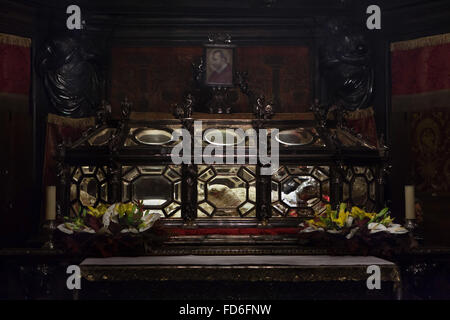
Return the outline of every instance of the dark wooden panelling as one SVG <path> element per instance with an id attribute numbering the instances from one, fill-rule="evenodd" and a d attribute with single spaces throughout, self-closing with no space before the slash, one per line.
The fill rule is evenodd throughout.
<path id="1" fill-rule="evenodd" d="M 21 3 L 17 3 L 13 1 L 5 1 L 1 0 L 0 3 L 0 32 L 5 33 L 9 33 L 25 37 L 31 37 L 33 30 L 33 17 L 35 12 L 35 8 L 29 6 L 29 4 Z"/>
<path id="2" fill-rule="evenodd" d="M 185 92 L 191 90 L 191 83 L 193 79 L 191 63 L 199 61 L 204 49 L 200 46 L 194 47 L 159 47 L 137 48 L 113 48 L 111 100 L 114 112 L 118 116 L 120 109 L 120 102 L 126 95 L 134 103 L 133 110 L 151 112 L 167 112 L 174 103 L 180 103 Z M 249 84 L 252 89 L 259 94 L 263 94 L 268 99 L 273 99 L 277 107 L 277 112 L 307 112 L 311 104 L 312 82 L 311 70 L 313 61 L 311 57 L 309 48 L 304 46 L 260 46 L 256 47 L 240 47 L 236 49 L 235 69 L 239 71 L 245 71 L 249 73 Z M 247 97 L 239 92 L 233 111 L 252 113 Z"/>
<path id="3" fill-rule="evenodd" d="M 133 111 L 143 111 L 166 112 L 170 111 L 171 105 L 181 101 L 185 90 L 189 90 L 190 83 L 192 80 L 192 69 L 190 64 L 200 58 L 202 54 L 202 47 L 172 47 L 168 48 L 160 47 L 149 47 L 147 48 L 114 48 L 112 52 L 112 70 L 111 99 L 114 115 L 120 115 L 120 103 L 126 95 L 133 103 Z"/>
<path id="4" fill-rule="evenodd" d="M 427 245 L 446 246 L 450 246 L 450 221 L 449 217 L 450 207 L 450 194 L 442 194 L 433 195 L 427 194 L 417 194 L 417 197 L 422 204 L 424 222 L 424 240 Z"/>
<path id="5" fill-rule="evenodd" d="M 22 243 L 29 235 L 33 228 L 32 223 L 33 191 L 33 182 L 32 175 L 33 159 L 32 118 L 28 106 L 29 104 L 28 97 L 20 95 L 7 95 L 1 94 L 0 99 L 1 103 L 0 108 L 0 144 L 2 149 L 1 182 L 0 237 L 1 245 L 15 244 Z"/>
<path id="6" fill-rule="evenodd" d="M 0 246 L 17 245 L 24 244 L 26 240 L 33 236 L 39 225 L 39 212 L 36 208 L 36 199 L 41 198 L 41 194 L 36 195 L 35 188 L 36 159 L 35 152 L 35 141 L 36 133 L 34 123 L 33 99 L 31 99 L 31 88 L 29 95 L 0 94 L 0 131 L 2 156 L 0 170 L 1 183 L 0 234 Z M 29 4 L 12 1 L 0 1 L 0 32 L 31 38 L 35 32 L 34 25 L 36 9 Z"/>

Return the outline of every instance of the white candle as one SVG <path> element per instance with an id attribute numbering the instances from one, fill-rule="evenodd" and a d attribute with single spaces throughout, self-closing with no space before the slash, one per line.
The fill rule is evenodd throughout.
<path id="1" fill-rule="evenodd" d="M 46 191 L 46 204 L 45 219 L 48 220 L 55 220 L 56 216 L 56 186 L 47 186 Z"/>
<path id="2" fill-rule="evenodd" d="M 415 211 L 415 195 L 414 186 L 412 185 L 406 185 L 405 188 L 405 215 L 406 219 L 414 219 L 416 218 Z"/>

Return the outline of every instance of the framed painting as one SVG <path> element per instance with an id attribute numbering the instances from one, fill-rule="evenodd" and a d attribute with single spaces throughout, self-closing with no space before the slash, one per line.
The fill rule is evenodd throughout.
<path id="1" fill-rule="evenodd" d="M 204 84 L 207 86 L 226 87 L 230 87 L 234 86 L 234 64 L 235 60 L 234 47 L 233 45 L 206 45 L 204 52 L 205 69 Z"/>

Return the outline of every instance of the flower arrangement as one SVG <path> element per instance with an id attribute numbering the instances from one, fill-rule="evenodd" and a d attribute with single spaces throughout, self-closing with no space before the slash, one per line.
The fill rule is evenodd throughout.
<path id="1" fill-rule="evenodd" d="M 327 205 L 324 211 L 314 216 L 314 218 L 306 221 L 301 225 L 301 229 L 298 236 L 299 244 L 303 246 L 311 246 L 325 250 L 329 255 L 373 255 L 388 258 L 393 258 L 415 245 L 410 236 L 407 236 L 408 230 L 398 224 L 393 224 L 394 220 L 390 215 L 389 209 L 385 208 L 378 212 L 368 212 L 355 206 L 348 208 L 345 203 L 341 203 L 338 210 L 332 210 L 331 206 Z"/>
<path id="2" fill-rule="evenodd" d="M 384 208 L 379 212 L 368 212 L 354 205 L 349 211 L 345 203 L 341 203 L 338 210 L 332 210 L 330 205 L 326 205 L 326 210 L 321 213 L 316 215 L 313 219 L 308 220 L 303 224 L 304 228 L 301 232 L 325 231 L 329 233 L 340 234 L 344 234 L 348 240 L 353 237 L 359 230 L 367 229 L 371 234 L 379 232 L 388 232 L 394 234 L 403 234 L 408 232 L 408 230 L 398 224 L 393 223 L 394 219 L 390 217 L 388 208 Z"/>
<path id="3" fill-rule="evenodd" d="M 56 227 L 61 231 L 68 234 L 80 232 L 93 233 L 107 233 L 111 234 L 118 233 L 136 233 L 144 232 L 152 227 L 155 222 L 161 218 L 160 213 L 152 213 L 148 210 L 144 210 L 143 203 L 139 202 L 138 204 L 130 203 L 125 204 L 121 203 L 117 203 L 110 206 L 101 204 L 95 208 L 90 206 L 86 208 L 80 209 L 78 216 L 71 218 L 65 217 L 66 221 Z"/>
<path id="4" fill-rule="evenodd" d="M 57 230 L 61 231 L 58 235 L 63 248 L 73 253 L 88 256 L 100 256 L 104 257 L 116 255 L 140 255 L 148 253 L 152 247 L 159 245 L 167 238 L 167 232 L 158 224 L 161 214 L 144 210 L 143 201 L 136 204 L 132 203 L 116 203 L 110 206 L 101 204 L 94 208 L 90 206 L 86 208 L 81 209 L 76 217 L 65 217 L 63 222 L 57 226 Z"/>

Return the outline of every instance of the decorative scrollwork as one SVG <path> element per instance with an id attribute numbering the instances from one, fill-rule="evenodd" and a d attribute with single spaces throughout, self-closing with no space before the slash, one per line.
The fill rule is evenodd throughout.
<path id="1" fill-rule="evenodd" d="M 240 89 L 242 93 L 248 97 L 249 102 L 252 107 L 253 112 L 258 119 L 267 119 L 271 118 L 274 114 L 274 104 L 272 101 L 266 102 L 264 95 L 258 95 L 253 92 L 250 88 L 248 82 L 248 72 L 236 72 L 236 84 Z"/>
<path id="2" fill-rule="evenodd" d="M 184 101 L 185 102 L 181 105 L 175 104 L 173 112 L 174 116 L 179 119 L 190 118 L 192 117 L 193 109 L 193 107 L 195 103 L 195 99 L 193 95 L 194 94 L 189 93 L 185 96 Z"/>
<path id="3" fill-rule="evenodd" d="M 126 96 L 124 100 L 121 104 L 121 119 L 115 131 L 107 144 L 111 154 L 115 153 L 123 146 L 123 142 L 128 132 L 128 123 L 131 111 L 132 104 L 129 100 Z"/>
<path id="4" fill-rule="evenodd" d="M 253 92 L 249 89 L 248 80 L 248 72 L 236 72 L 235 80 L 242 93 L 248 96 L 254 95 L 253 94 Z"/>
<path id="5" fill-rule="evenodd" d="M 122 120 L 126 121 L 127 119 L 128 121 L 131 111 L 132 103 L 129 101 L 127 97 L 125 97 L 124 101 L 121 102 L 121 110 Z"/>
<path id="6" fill-rule="evenodd" d="M 102 102 L 99 108 L 97 109 L 96 114 L 96 126 L 99 126 L 105 124 L 110 121 L 112 111 L 111 106 L 111 104 L 105 100 L 102 100 Z"/>
<path id="7" fill-rule="evenodd" d="M 333 105 L 327 109 L 327 114 L 333 114 L 334 118 L 337 122 L 337 126 L 342 129 L 345 128 L 350 131 L 354 128 L 349 129 L 346 125 L 346 120 L 345 120 L 348 113 L 348 111 L 340 104 L 338 105 Z"/>
<path id="8" fill-rule="evenodd" d="M 267 226 L 268 222 L 272 215 L 270 203 L 270 191 L 271 177 L 266 175 L 258 175 L 257 178 L 257 183 L 259 187 L 259 200 L 257 203 L 258 211 L 257 209 L 258 214 L 258 218 L 261 222 L 261 226 Z"/>
<path id="9" fill-rule="evenodd" d="M 213 44 L 220 44 L 218 43 L 226 44 L 230 44 L 231 42 L 231 35 L 227 33 L 210 33 L 208 36 L 208 43 Z"/>
<path id="10" fill-rule="evenodd" d="M 210 101 L 209 101 L 207 105 L 209 113 L 226 114 L 230 114 L 232 109 L 232 107 L 230 102 L 231 98 L 227 87 L 212 87 L 212 97 Z"/>
<path id="11" fill-rule="evenodd" d="M 275 6 L 277 2 L 277 0 L 262 0 L 263 7 L 264 6 L 268 8 L 271 8 Z"/>
<path id="12" fill-rule="evenodd" d="M 388 163 L 384 162 L 382 166 L 380 172 L 380 174 L 378 178 L 378 182 L 380 185 L 384 185 L 386 182 L 387 177 L 391 174 L 392 170 L 392 165 Z"/>
<path id="13" fill-rule="evenodd" d="M 108 173 L 107 171 L 108 176 L 111 186 L 111 202 L 122 202 L 120 189 L 121 177 L 121 167 L 119 163 L 115 161 L 111 161 L 110 165 L 108 167 Z"/>
<path id="14" fill-rule="evenodd" d="M 314 114 L 316 120 L 321 128 L 324 128 L 326 125 L 328 115 L 328 111 L 329 107 L 328 106 L 319 104 L 319 101 L 316 99 L 315 101 L 310 108 L 310 109 Z"/>
<path id="15" fill-rule="evenodd" d="M 257 100 L 256 101 L 255 110 L 254 109 L 255 114 L 258 119 L 268 119 L 272 117 L 274 113 L 274 106 L 273 108 L 274 103 L 272 101 L 268 102 L 265 101 L 265 97 L 262 95 L 255 99 Z"/>
<path id="16" fill-rule="evenodd" d="M 190 164 L 183 167 L 183 180 L 184 178 L 187 184 L 183 186 L 184 190 L 184 194 L 183 209 L 182 215 L 187 224 L 192 225 L 197 216 L 197 209 L 195 205 L 197 198 L 197 170 L 196 165 Z"/>
<path id="17" fill-rule="evenodd" d="M 56 174 L 58 186 L 57 191 L 57 197 L 56 212 L 59 217 L 65 214 L 66 209 L 65 206 L 66 202 L 65 195 L 65 189 L 69 182 L 69 175 L 67 166 L 65 165 L 66 149 L 66 145 L 65 141 L 63 141 L 57 145 L 56 152 Z"/>
<path id="18" fill-rule="evenodd" d="M 198 84 L 200 84 L 203 78 L 203 76 L 206 71 L 206 69 L 205 64 L 203 59 L 202 57 L 198 63 L 193 62 L 191 65 L 192 67 L 194 81 Z"/>

